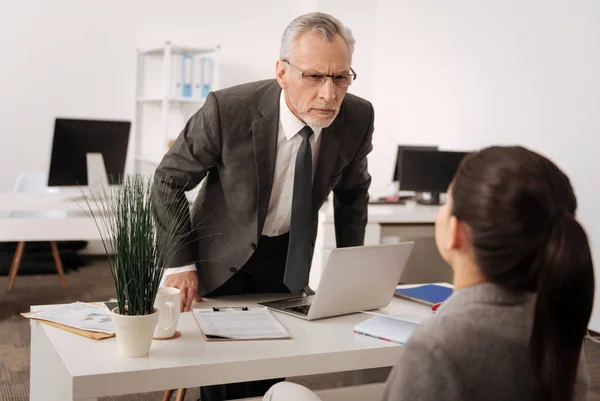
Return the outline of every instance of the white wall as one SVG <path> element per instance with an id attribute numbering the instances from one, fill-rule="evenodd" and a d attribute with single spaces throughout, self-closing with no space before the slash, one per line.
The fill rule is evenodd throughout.
<path id="1" fill-rule="evenodd" d="M 502 1 L 456 0 L 449 2 L 414 0 L 309 0 L 300 2 L 225 0 L 176 0 L 167 2 L 156 0 L 108 0 L 98 3 L 69 0 L 32 0 L 25 2 L 4 2 L 0 16 L 0 44 L 4 52 L 0 66 L 0 141 L 0 191 L 9 191 L 20 170 L 48 170 L 53 124 L 55 116 L 132 119 L 134 106 L 135 48 L 161 45 L 165 40 L 192 45 L 223 45 L 222 85 L 227 86 L 248 81 L 272 77 L 282 31 L 294 17 L 315 9 L 336 15 L 354 31 L 357 42 L 353 65 L 360 76 L 350 91 L 373 101 L 376 108 L 374 150 L 369 160 L 373 177 L 372 196 L 383 195 L 391 177 L 397 143 L 434 143 L 447 148 L 476 148 L 495 143 L 521 143 L 550 156 L 571 176 L 581 203 L 579 214 L 589 232 L 596 255 L 600 250 L 600 219 L 594 209 L 600 202 L 600 179 L 595 172 L 600 121 L 600 27 L 592 22 L 600 20 L 600 3 L 595 0 L 508 0 Z M 600 330 L 600 311 L 596 308 L 591 327 Z"/>
<path id="2" fill-rule="evenodd" d="M 492 144 L 522 144 L 550 157 L 571 177 L 580 203 L 578 215 L 588 230 L 595 255 L 600 255 L 600 176 L 597 172 L 600 141 L 600 24 L 600 2 L 593 0 L 509 0 L 501 1 L 457 0 L 446 2 L 380 0 L 378 8 L 373 97 L 377 113 L 375 147 L 370 162 L 374 178 L 372 193 L 384 192 L 393 168 L 395 147 L 399 143 L 434 143 L 446 148 L 473 149 Z M 590 328 L 600 330 L 600 312 L 597 302 Z M 596 276 L 600 279 L 600 259 L 595 257 L 598 267 Z"/>
<path id="3" fill-rule="evenodd" d="M 376 17 L 378 0 L 319 0 L 317 10 L 323 12 L 331 14 L 342 21 L 346 26 L 350 28 L 356 41 L 352 66 L 358 75 L 356 80 L 349 89 L 349 92 L 369 100 L 373 100 L 373 86 L 375 46 L 376 28 Z"/>
<path id="4" fill-rule="evenodd" d="M 298 2 L 283 2 L 275 0 L 263 0 L 251 3 L 243 0 L 176 0 L 172 1 L 144 0 L 85 2 L 74 0 L 33 0 L 25 2 L 3 2 L 0 18 L 0 41 L 4 55 L 0 64 L 0 141 L 0 191 L 10 191 L 19 171 L 48 171 L 54 118 L 58 116 L 88 118 L 133 119 L 134 108 L 135 49 L 159 46 L 167 40 L 188 45 L 222 45 L 222 84 L 228 86 L 248 81 L 273 77 L 281 35 L 286 25 L 298 15 L 316 9 L 318 0 Z"/>

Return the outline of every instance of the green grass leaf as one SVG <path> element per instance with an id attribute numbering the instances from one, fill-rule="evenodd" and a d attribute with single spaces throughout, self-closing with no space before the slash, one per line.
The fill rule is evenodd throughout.
<path id="1" fill-rule="evenodd" d="M 168 215 L 175 217 L 157 225 L 154 191 L 153 185 L 167 185 L 167 183 L 154 184 L 151 177 L 140 174 L 128 174 L 124 178 L 121 186 L 101 186 L 92 190 L 90 198 L 86 198 L 89 214 L 98 229 L 103 245 L 108 256 L 108 261 L 115 287 L 120 314 L 143 315 L 153 313 L 155 300 L 164 271 L 166 261 L 184 242 L 188 236 L 185 228 L 189 219 L 189 209 L 181 206 L 179 200 L 186 198 L 176 193 L 172 201 L 165 202 L 163 207 L 167 208 Z"/>

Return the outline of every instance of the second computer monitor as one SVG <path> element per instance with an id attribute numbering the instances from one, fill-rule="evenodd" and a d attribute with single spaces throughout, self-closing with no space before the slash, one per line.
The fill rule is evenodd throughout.
<path id="1" fill-rule="evenodd" d="M 121 183 L 125 168 L 131 122 L 127 121 L 112 121 L 56 118 L 55 125 L 48 182 L 48 186 L 88 186 L 87 153 L 100 153 L 103 158 L 109 184 L 113 185 Z"/>
<path id="2" fill-rule="evenodd" d="M 402 155 L 405 150 L 437 150 L 439 146 L 429 145 L 425 146 L 419 145 L 399 145 L 397 149 L 396 163 L 393 177 L 393 181 L 400 181 L 402 166 Z"/>
<path id="3" fill-rule="evenodd" d="M 469 152 L 454 151 L 414 150 L 407 150 L 403 151 L 400 181 L 400 190 L 414 191 L 418 193 L 430 193 L 432 196 L 432 203 L 439 202 L 439 194 L 446 192 L 455 175 L 462 160 Z"/>

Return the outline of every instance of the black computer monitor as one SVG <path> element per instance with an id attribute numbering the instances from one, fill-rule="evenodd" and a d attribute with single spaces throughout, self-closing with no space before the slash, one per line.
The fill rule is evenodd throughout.
<path id="1" fill-rule="evenodd" d="M 459 166 L 464 157 L 471 152 L 451 151 L 442 151 L 409 149 L 403 151 L 402 160 L 402 165 L 400 179 L 400 190 L 414 191 L 418 193 L 428 193 L 432 195 L 429 200 L 417 198 L 418 203 L 439 204 L 439 194 L 446 192 L 448 187 L 452 181 Z"/>
<path id="2" fill-rule="evenodd" d="M 129 121 L 112 121 L 57 118 L 55 122 L 53 141 L 48 181 L 48 186 L 88 186 L 87 162 L 86 153 L 100 153 L 103 157 L 109 185 L 117 185 L 121 184 L 124 172 L 131 124 Z"/>
<path id="3" fill-rule="evenodd" d="M 418 146 L 412 145 L 399 145 L 397 149 L 397 153 L 395 167 L 393 177 L 393 181 L 400 181 L 402 165 L 402 155 L 404 150 L 437 150 L 439 146 L 430 145 L 426 146 L 416 145 Z"/>

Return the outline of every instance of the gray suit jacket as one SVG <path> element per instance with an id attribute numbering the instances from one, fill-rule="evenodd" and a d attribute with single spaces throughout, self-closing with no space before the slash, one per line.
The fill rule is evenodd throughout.
<path id="1" fill-rule="evenodd" d="M 279 102 L 281 90 L 276 80 L 267 80 L 233 87 L 211 93 L 203 106 L 189 121 L 161 162 L 155 173 L 155 183 L 169 182 L 169 186 L 155 185 L 159 220 L 173 218 L 166 206 L 173 194 L 179 194 L 179 208 L 184 207 L 182 190 L 191 190 L 206 177 L 191 211 L 191 219 L 181 231 L 188 234 L 188 241 L 170 257 L 167 267 L 174 267 L 196 262 L 199 279 L 199 295 L 205 295 L 217 288 L 241 268 L 254 252 L 265 221 L 273 182 L 279 122 Z M 372 140 L 374 113 L 372 105 L 366 100 L 347 93 L 333 125 L 323 130 L 312 192 L 312 211 L 313 245 L 317 233 L 318 211 L 333 189 L 337 245 L 341 247 L 363 245 L 367 215 L 368 193 L 371 178 L 367 170 L 367 155 L 372 149 Z"/>
<path id="2" fill-rule="evenodd" d="M 534 298 L 530 295 L 509 293 L 490 282 L 466 288 L 458 292 L 438 310 L 435 316 L 417 329 L 409 340 L 397 365 L 389 375 L 383 401 L 459 401 L 478 400 L 493 401 L 504 401 L 531 400 L 534 379 L 531 372 L 528 347 L 533 320 Z M 582 351 L 574 397 L 574 401 L 583 401 L 588 399 L 589 378 Z"/>

